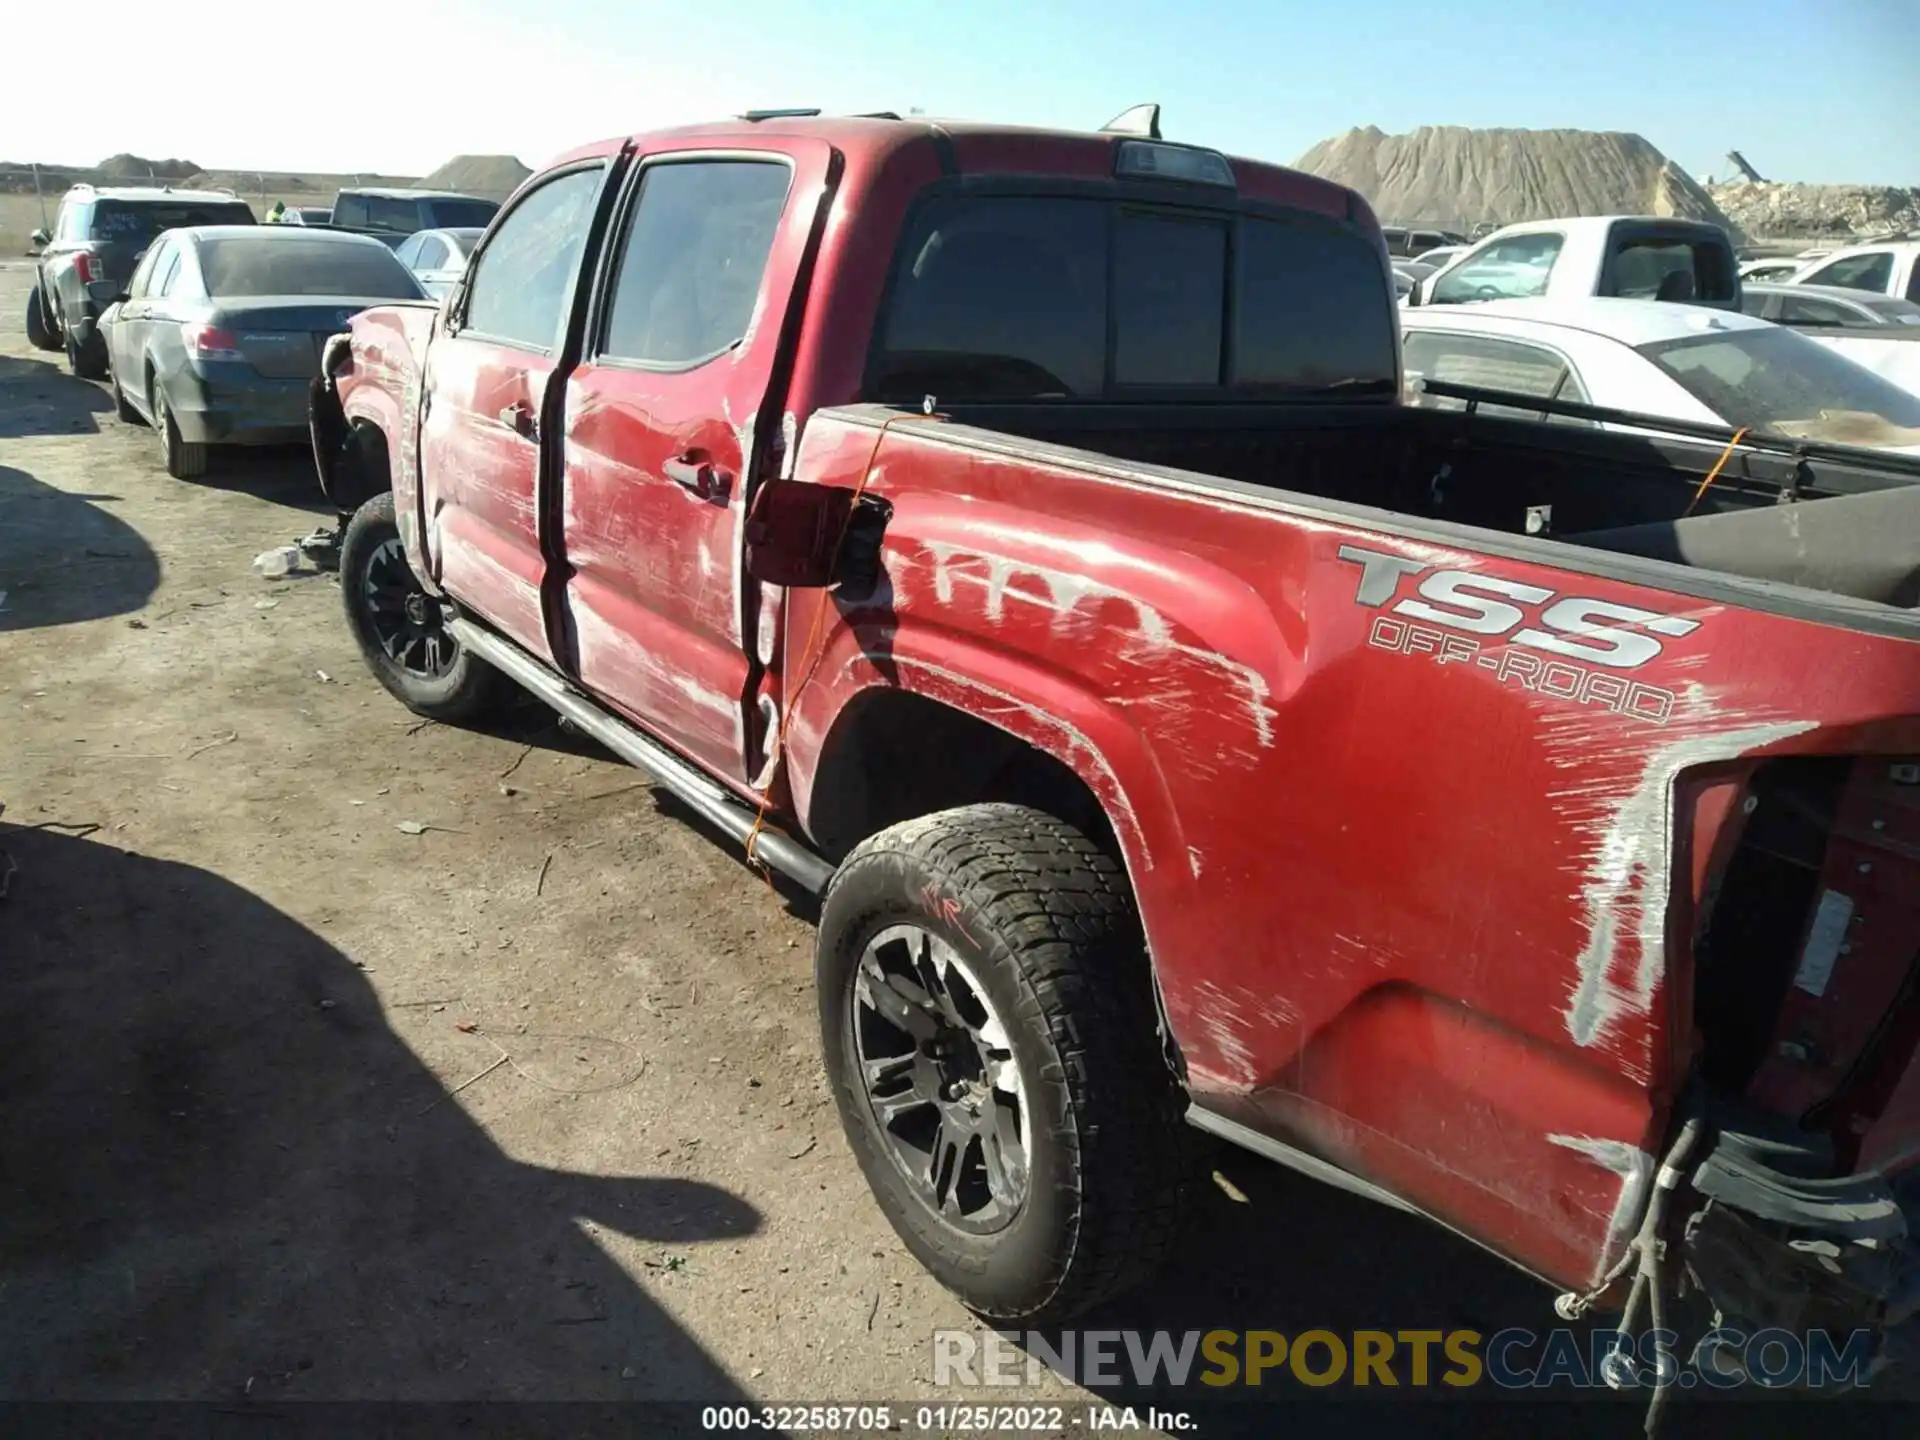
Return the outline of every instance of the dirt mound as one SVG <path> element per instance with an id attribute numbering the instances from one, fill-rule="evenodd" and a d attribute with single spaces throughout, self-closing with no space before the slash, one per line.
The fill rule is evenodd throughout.
<path id="1" fill-rule="evenodd" d="M 507 155 L 459 155 L 430 173 L 418 183 L 424 188 L 441 189 L 487 197 L 504 198 L 533 172 L 515 157 Z"/>
<path id="2" fill-rule="evenodd" d="M 205 189 L 224 188 L 245 194 L 283 194 L 312 192 L 322 188 L 309 177 L 296 174 L 216 171 L 199 173 L 192 177 L 191 186 Z"/>
<path id="3" fill-rule="evenodd" d="M 1709 185 L 1710 192 L 1720 208 L 1752 236 L 1773 239 L 1864 237 L 1920 229 L 1920 187 L 1824 185 L 1742 180 Z"/>
<path id="4" fill-rule="evenodd" d="M 1705 220 L 1737 230 L 1702 186 L 1642 137 L 1631 133 L 1566 130 L 1475 129 L 1453 126 L 1422 127 L 1410 134 L 1388 135 L 1371 125 L 1319 143 L 1296 162 L 1297 168 L 1343 183 L 1364 194 L 1384 222 L 1423 222 L 1459 229 L 1565 216 L 1605 214 L 1647 214 Z"/>
<path id="5" fill-rule="evenodd" d="M 199 173 L 200 167 L 194 162 L 172 158 L 153 160 L 123 152 L 102 161 L 95 169 L 97 174 L 107 181 L 132 182 L 150 180 L 180 180 Z"/>

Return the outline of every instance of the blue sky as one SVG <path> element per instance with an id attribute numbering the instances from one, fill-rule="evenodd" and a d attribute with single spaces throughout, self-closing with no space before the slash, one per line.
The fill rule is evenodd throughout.
<path id="1" fill-rule="evenodd" d="M 585 138 L 723 115 L 756 105 L 819 105 L 831 110 L 923 107 L 930 114 L 1093 128 L 1136 101 L 1160 100 L 1170 136 L 1284 163 L 1323 137 L 1369 122 L 1391 132 L 1437 123 L 1630 130 L 1640 133 L 1699 178 L 1728 172 L 1724 151 L 1737 146 L 1770 178 L 1920 185 L 1920 0 L 1466 0 L 1367 0 L 1346 4 L 1289 0 L 1034 0 L 1030 4 L 908 0 L 676 0 L 329 0 L 306 19 L 254 0 L 174 0 L 176 24 L 154 25 L 151 0 L 89 0 L 91 33 L 141 32 L 137 70 L 154 85 L 98 84 L 75 106 L 69 66 L 39 66 L 9 78 L 0 159 L 90 163 L 118 150 L 188 157 L 207 167 L 423 172 L 457 151 L 512 152 L 532 163 Z"/>

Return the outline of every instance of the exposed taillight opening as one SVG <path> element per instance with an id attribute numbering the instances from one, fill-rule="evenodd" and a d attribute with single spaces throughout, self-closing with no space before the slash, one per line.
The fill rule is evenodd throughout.
<path id="1" fill-rule="evenodd" d="M 97 257 L 84 251 L 74 253 L 73 260 L 76 277 L 83 284 L 89 285 L 104 277 L 99 272 Z"/>
<path id="2" fill-rule="evenodd" d="M 1920 1028 L 1920 909 L 1911 898 L 1920 887 L 1920 768 L 1910 756 L 1785 757 L 1755 769 L 1740 807 L 1739 827 L 1696 928 L 1693 1018 L 1702 1042 L 1697 1073 L 1711 1091 L 1755 1106 L 1798 1128 L 1829 1136 L 1844 1168 L 1911 1062 Z"/>
<path id="3" fill-rule="evenodd" d="M 231 331 L 220 327 L 200 324 L 187 324 L 182 326 L 184 343 L 190 357 L 199 360 L 246 360 L 237 338 Z"/>

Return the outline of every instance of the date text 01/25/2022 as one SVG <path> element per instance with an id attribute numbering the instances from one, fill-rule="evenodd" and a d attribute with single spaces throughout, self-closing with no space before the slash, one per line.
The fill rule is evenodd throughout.
<path id="1" fill-rule="evenodd" d="M 863 1434 L 897 1429 L 936 1434 L 1055 1434 L 1071 1425 L 1090 1432 L 1104 1431 L 1185 1432 L 1196 1428 L 1189 1413 L 1149 1408 L 1144 1414 L 1127 1405 L 979 1405 L 962 1403 L 900 1407 L 881 1405 L 741 1405 L 704 1407 L 700 1416 L 703 1431 L 765 1431 L 781 1433 L 840 1433 Z"/>

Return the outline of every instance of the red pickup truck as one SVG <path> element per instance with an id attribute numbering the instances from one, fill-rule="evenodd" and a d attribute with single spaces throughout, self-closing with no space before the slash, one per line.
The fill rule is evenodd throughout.
<path id="1" fill-rule="evenodd" d="M 1684 1269 L 1726 1325 L 1897 1329 L 1914 1309 L 1911 1165 L 1920 1158 L 1920 553 L 1920 466 L 1863 452 L 1678 425 L 1544 398 L 1498 415 L 1403 406 L 1393 288 L 1379 226 L 1359 196 L 1314 177 L 1137 135 L 779 114 L 591 144 L 530 179 L 495 220 L 445 305 L 373 308 L 329 344 L 312 406 L 320 481 L 350 519 L 340 571 L 348 618 L 376 676 L 418 714 L 460 720 L 519 685 L 584 727 L 822 901 L 816 966 L 823 1047 L 846 1131 L 879 1203 L 915 1255 L 981 1314 L 1010 1322 L 1065 1317 L 1149 1273 L 1181 1216 L 1193 1125 L 1379 1201 L 1425 1213 L 1565 1290 L 1563 1312 L 1677 1293 Z M 1714 364 L 1716 316 L 1700 313 L 1701 363 Z"/>

